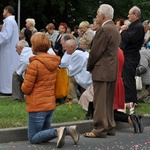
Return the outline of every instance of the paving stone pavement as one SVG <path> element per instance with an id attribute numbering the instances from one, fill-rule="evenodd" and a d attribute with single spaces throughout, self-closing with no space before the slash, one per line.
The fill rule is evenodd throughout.
<path id="1" fill-rule="evenodd" d="M 82 133 L 80 136 L 80 139 L 77 145 L 73 145 L 73 142 L 70 136 L 66 136 L 65 141 L 65 145 L 60 149 L 65 150 L 150 150 L 150 126 L 145 127 L 145 128 L 143 133 L 134 133 L 132 128 L 117 129 L 116 134 L 115 136 L 109 136 L 106 138 L 85 138 Z M 27 141 L 20 141 L 4 143 L 0 143 L 0 150 L 57 150 L 56 146 L 57 138 L 47 143 L 37 144 L 31 144 Z"/>

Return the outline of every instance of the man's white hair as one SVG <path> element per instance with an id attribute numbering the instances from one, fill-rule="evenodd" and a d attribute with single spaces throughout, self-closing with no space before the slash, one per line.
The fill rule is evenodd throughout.
<path id="1" fill-rule="evenodd" d="M 137 15 L 139 19 L 141 16 L 141 11 L 139 7 L 135 6 L 134 6 L 129 10 L 132 10 L 132 13 Z"/>
<path id="2" fill-rule="evenodd" d="M 68 44 L 68 45 L 76 48 L 77 46 L 76 40 L 74 39 L 70 39 L 65 42 Z"/>
<path id="3" fill-rule="evenodd" d="M 100 6 L 98 10 L 98 13 L 103 14 L 104 14 L 106 18 L 114 19 L 113 18 L 114 14 L 114 10 L 112 6 L 107 4 L 104 4 L 100 5 Z"/>
<path id="4" fill-rule="evenodd" d="M 28 43 L 26 42 L 28 41 L 22 40 L 21 40 L 17 42 L 17 46 L 22 47 L 29 47 Z"/>

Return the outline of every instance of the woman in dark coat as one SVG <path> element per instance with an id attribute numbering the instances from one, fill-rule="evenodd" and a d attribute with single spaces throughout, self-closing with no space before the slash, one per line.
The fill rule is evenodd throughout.
<path id="1" fill-rule="evenodd" d="M 122 112 L 121 110 L 125 110 L 125 97 L 124 86 L 122 77 L 122 73 L 124 62 L 124 58 L 123 51 L 120 49 L 119 48 L 118 55 L 118 75 L 116 83 L 114 99 L 114 117 L 115 121 L 118 121 L 130 123 L 134 128 L 134 132 L 137 133 L 138 131 L 143 132 L 144 128 L 143 124 L 142 117 L 141 115 L 137 115 L 133 114 L 129 115 L 130 114 L 124 113 L 127 111 Z"/>

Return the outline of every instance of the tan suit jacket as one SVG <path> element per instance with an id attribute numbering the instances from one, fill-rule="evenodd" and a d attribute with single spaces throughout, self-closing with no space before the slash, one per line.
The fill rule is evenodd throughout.
<path id="1" fill-rule="evenodd" d="M 120 43 L 120 35 L 118 30 L 114 24 L 113 21 L 108 21 L 108 22 L 98 29 L 94 38 L 93 41 L 89 58 L 88 60 L 87 69 L 89 71 L 92 73 L 92 77 L 93 81 L 103 81 L 108 82 L 115 81 L 117 78 L 117 74 L 118 56 L 118 46 Z"/>

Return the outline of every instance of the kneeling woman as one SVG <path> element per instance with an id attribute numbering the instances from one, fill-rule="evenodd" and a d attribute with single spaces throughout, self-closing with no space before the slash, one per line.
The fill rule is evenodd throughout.
<path id="1" fill-rule="evenodd" d="M 35 56 L 29 58 L 30 63 L 27 68 L 25 72 L 25 76 L 24 81 L 22 85 L 22 90 L 26 95 L 26 110 L 28 113 L 28 137 L 29 141 L 33 144 L 39 144 L 37 143 L 47 142 L 57 137 L 58 137 L 57 146 L 55 146 L 59 148 L 63 146 L 65 142 L 65 136 L 66 134 L 71 136 L 74 142 L 76 145 L 79 139 L 79 133 L 77 129 L 77 126 L 63 127 L 50 129 L 50 128 L 52 121 L 53 114 L 56 107 L 55 88 L 57 69 L 60 63 L 60 57 L 53 55 L 47 53 L 51 45 L 50 46 L 50 41 L 47 35 L 43 33 L 35 33 L 31 38 L 32 48 L 33 54 L 34 52 Z"/>

